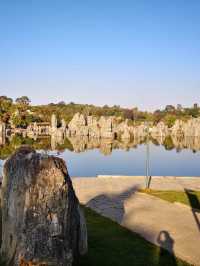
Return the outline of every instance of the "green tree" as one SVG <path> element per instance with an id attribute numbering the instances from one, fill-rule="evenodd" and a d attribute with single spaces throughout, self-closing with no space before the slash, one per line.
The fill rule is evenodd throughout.
<path id="1" fill-rule="evenodd" d="M 163 144 L 166 150 L 170 150 L 174 149 L 174 144 L 172 139 L 171 136 L 167 136 L 164 141 Z"/>
<path id="2" fill-rule="evenodd" d="M 170 114 L 166 115 L 164 119 L 167 126 L 171 128 L 174 124 L 176 120 L 176 116 L 174 115 L 168 115 Z"/>
<path id="3" fill-rule="evenodd" d="M 22 96 L 18 98 L 14 101 L 17 103 L 21 105 L 29 105 L 31 101 L 27 96 Z"/>
<path id="4" fill-rule="evenodd" d="M 21 116 L 19 115 L 13 115 L 11 118 L 12 124 L 16 127 L 20 127 L 22 122 Z"/>

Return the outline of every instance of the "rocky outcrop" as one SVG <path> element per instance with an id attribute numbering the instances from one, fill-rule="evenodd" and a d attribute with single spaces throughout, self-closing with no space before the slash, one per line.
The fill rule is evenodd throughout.
<path id="1" fill-rule="evenodd" d="M 155 138 L 160 137 L 162 137 L 160 138 L 165 137 L 169 135 L 169 129 L 165 123 L 163 122 L 159 122 L 157 125 L 151 128 L 151 132 L 150 132 L 152 137 Z"/>
<path id="2" fill-rule="evenodd" d="M 4 168 L 4 174 L 2 188 L 2 243 L 1 252 L 7 261 L 7 265 L 21 266 L 36 265 L 69 266 L 82 254 L 87 251 L 87 233 L 86 226 L 83 214 L 80 208 L 78 200 L 73 189 L 72 183 L 67 171 L 66 165 L 62 159 L 51 156 L 43 156 L 32 149 L 28 147 L 20 147 L 6 162 Z"/>
<path id="3" fill-rule="evenodd" d="M 51 119 L 51 127 L 52 131 L 56 130 L 57 128 L 57 119 L 55 114 L 52 114 Z"/>
<path id="4" fill-rule="evenodd" d="M 142 122 L 142 123 L 135 125 L 132 120 L 125 119 L 125 122 L 122 118 L 113 116 L 101 116 L 100 118 L 93 116 L 86 116 L 77 112 L 67 126 L 66 122 L 63 118 L 61 121 L 61 125 L 62 126 L 58 127 L 58 123 L 55 114 L 53 114 L 51 120 L 51 124 L 46 122 L 38 123 L 33 123 L 29 125 L 27 129 L 19 128 L 14 128 L 14 133 L 20 134 L 24 136 L 35 137 L 42 135 L 51 135 L 53 140 L 57 138 L 61 139 L 66 137 L 76 137 L 103 138 L 112 140 L 117 139 L 126 140 L 133 138 L 145 137 L 147 134 L 147 127 L 149 128 L 149 133 L 154 139 L 159 137 L 164 138 L 168 136 L 196 137 L 200 137 L 200 118 L 192 118 L 186 121 L 176 120 L 174 126 L 170 128 L 163 122 L 159 122 L 158 124 L 154 126 L 149 122 L 147 126 L 147 124 Z M 2 124 L 0 124 L 0 145 L 2 141 Z"/>
<path id="5" fill-rule="evenodd" d="M 147 127 L 144 122 L 139 125 L 135 126 L 129 124 L 130 121 L 127 118 L 125 121 L 121 121 L 121 118 L 117 118 L 113 116 L 103 117 L 97 118 L 93 116 L 85 116 L 79 113 L 76 113 L 73 118 L 68 125 L 67 136 L 71 137 L 76 136 L 80 136 L 92 138 L 104 138 L 113 139 L 130 140 L 132 137 L 137 138 L 141 137 L 145 137 L 147 133 L 146 131 Z M 166 132 L 164 133 L 165 135 L 168 129 L 161 124 L 154 128 L 154 132 L 156 135 L 161 133 L 160 132 L 164 129 Z"/>
<path id="6" fill-rule="evenodd" d="M 129 125 L 129 121 L 127 120 L 120 122 L 120 119 L 113 116 L 97 118 L 93 116 L 85 116 L 81 114 L 77 113 L 73 118 L 69 124 L 66 132 L 68 136 L 87 136 L 93 138 L 103 138 L 116 139 L 114 138 L 129 139 L 133 138 L 143 137 L 147 135 L 147 126 L 144 122 L 137 126 Z M 177 120 L 172 128 L 168 128 L 168 127 L 164 122 L 160 122 L 155 126 L 149 125 L 149 131 L 151 136 L 155 138 L 158 137 L 164 138 L 170 135 L 173 136 L 196 137 L 200 137 L 200 118 L 192 118 L 185 122 L 180 120 Z"/>
<path id="7" fill-rule="evenodd" d="M 124 140 L 130 141 L 131 137 L 130 131 L 127 129 L 126 128 L 123 132 L 122 136 L 121 134 L 121 139 Z"/>
<path id="8" fill-rule="evenodd" d="M 194 118 L 187 121 L 177 120 L 176 121 L 174 125 L 171 129 L 171 135 L 174 136 L 191 137 L 200 137 L 200 118 Z"/>
<path id="9" fill-rule="evenodd" d="M 93 138 L 107 138 L 114 139 L 114 134 L 113 129 L 114 125 L 114 118 L 112 117 L 100 117 L 100 119 L 97 118 L 93 116 L 85 116 L 79 113 L 76 113 L 73 118 L 68 125 L 67 135 L 70 136 L 86 136 Z"/>
<path id="10" fill-rule="evenodd" d="M 5 144 L 5 140 L 6 130 L 5 123 L 1 122 L 0 122 L 0 145 L 4 145 Z"/>
<path id="11" fill-rule="evenodd" d="M 66 123 L 64 119 L 61 120 L 61 127 L 58 127 L 58 124 L 57 119 L 55 114 L 52 114 L 51 121 L 51 131 L 50 135 L 54 138 L 59 137 L 57 138 L 61 138 L 65 137 L 66 129 Z"/>
<path id="12" fill-rule="evenodd" d="M 77 115 L 76 113 L 70 122 L 69 122 L 68 126 L 67 135 L 72 136 L 76 136 L 74 135 L 81 136 L 88 136 L 89 134 L 89 127 L 85 118 L 85 116 L 79 113 L 77 113 Z M 88 121 L 88 123 L 92 124 L 92 121 Z"/>

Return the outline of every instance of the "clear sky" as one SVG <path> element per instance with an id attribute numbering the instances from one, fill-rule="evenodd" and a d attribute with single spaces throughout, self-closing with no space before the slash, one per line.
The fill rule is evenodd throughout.
<path id="1" fill-rule="evenodd" d="M 67 102 L 90 103 L 101 105 L 107 104 L 111 105 L 116 104 L 130 107 L 137 106 L 143 109 L 154 109 L 169 104 L 176 104 L 191 105 L 195 102 L 200 102 L 200 0 L 83 0 L 1 0 L 0 5 L 0 95 L 7 95 L 14 98 L 23 95 L 29 96 L 34 104 L 53 102 L 63 100 Z"/>

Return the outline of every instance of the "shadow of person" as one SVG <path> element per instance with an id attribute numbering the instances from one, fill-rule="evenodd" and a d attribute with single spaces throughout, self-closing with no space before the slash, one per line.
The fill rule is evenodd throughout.
<path id="1" fill-rule="evenodd" d="M 120 224 L 122 223 L 125 211 L 124 206 L 124 202 L 135 193 L 138 188 L 137 186 L 134 186 L 129 189 L 119 194 L 101 194 L 95 197 L 88 202 L 87 202 L 86 206 L 89 207 L 94 210 L 98 213 L 113 220 Z"/>
<path id="2" fill-rule="evenodd" d="M 160 232 L 157 239 L 157 242 L 161 248 L 160 247 L 159 259 L 159 263 L 158 265 L 173 265 L 177 265 L 176 259 L 174 253 L 174 241 L 173 239 L 168 232 L 163 230 L 163 231 Z M 171 256 L 168 256 L 168 259 L 167 264 L 166 263 L 166 250 L 168 250 L 171 254 Z"/>
<path id="3" fill-rule="evenodd" d="M 190 205 L 192 209 L 192 213 L 196 222 L 198 228 L 200 231 L 200 222 L 198 218 L 197 213 L 200 212 L 200 202 L 197 196 L 195 195 L 193 190 L 185 189 L 184 189 L 189 201 Z"/>

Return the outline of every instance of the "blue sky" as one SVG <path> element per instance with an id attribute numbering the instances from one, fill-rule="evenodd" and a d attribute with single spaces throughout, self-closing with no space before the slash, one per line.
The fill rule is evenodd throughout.
<path id="1" fill-rule="evenodd" d="M 191 105 L 195 102 L 200 102 L 200 1 L 166 0 L 161 1 L 151 0 L 109 0 L 105 1 L 83 0 L 72 1 L 64 0 L 9 0 L 0 2 L 0 93 L 15 98 L 22 95 L 28 95 L 34 104 L 53 102 L 63 100 L 67 102 L 90 103 L 101 105 L 107 104 L 111 105 L 116 104 L 131 107 L 137 106 L 143 109 L 153 109 L 170 104 L 182 103 L 184 105 Z"/>

